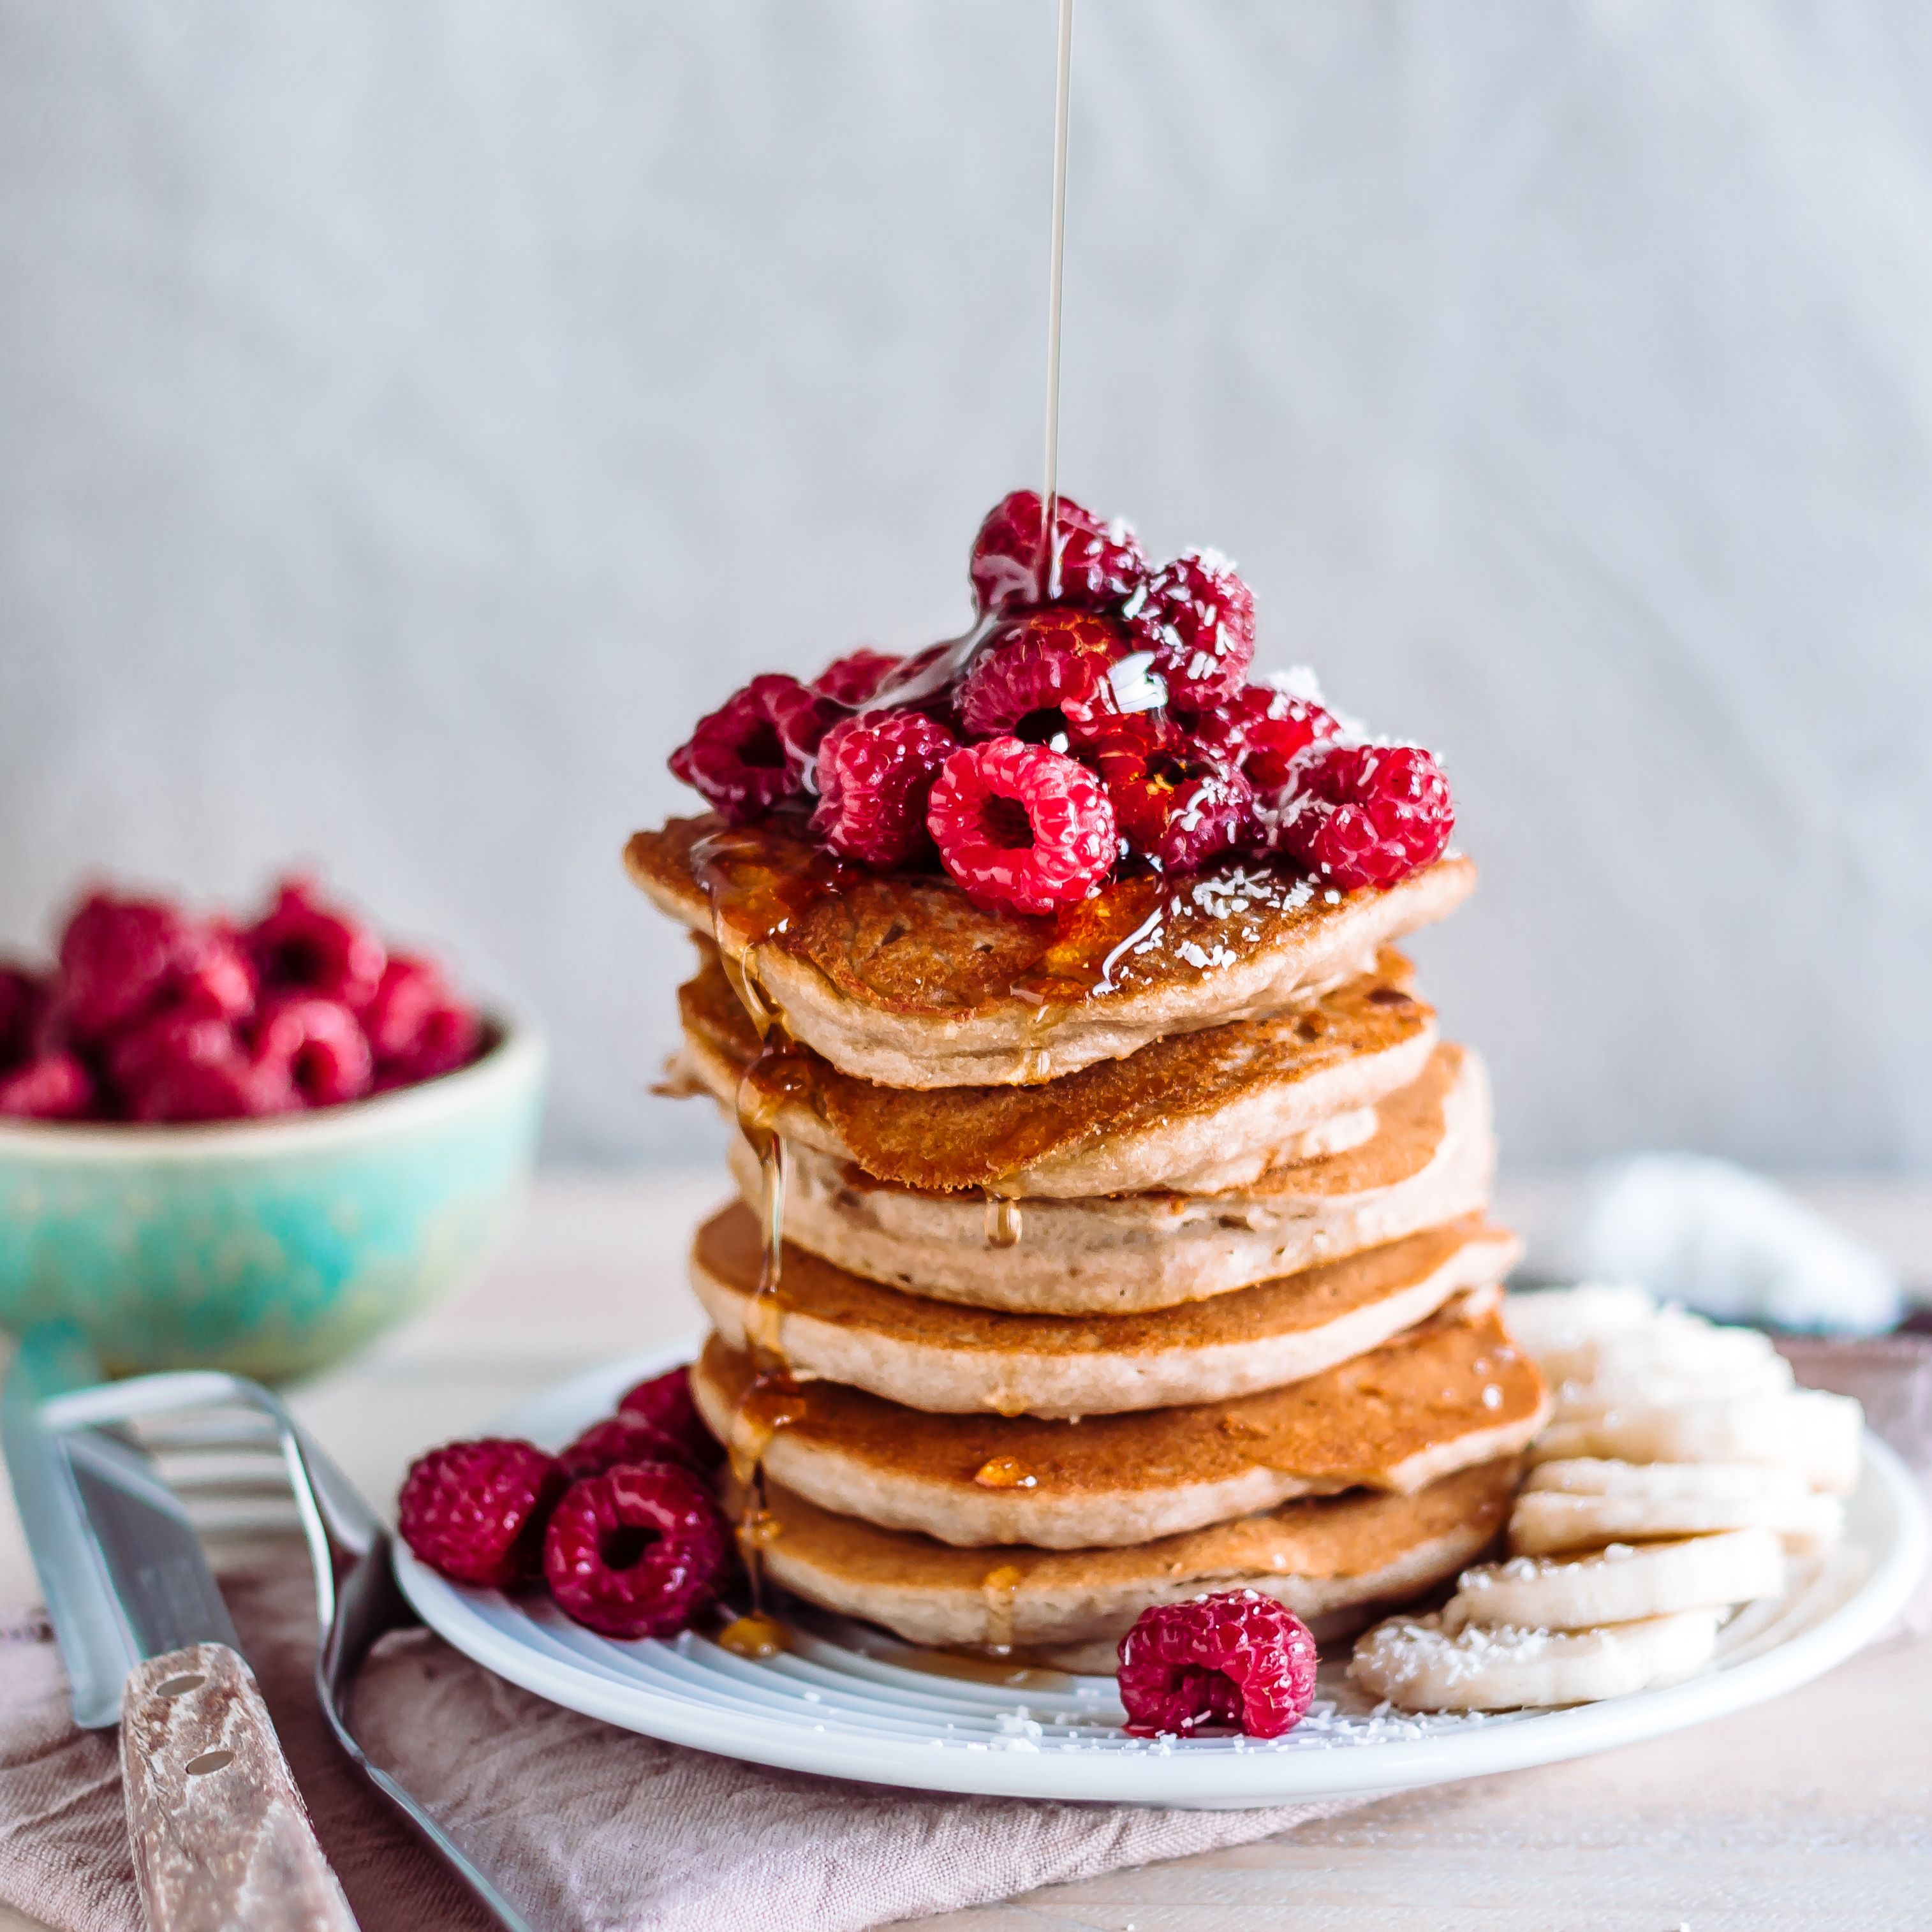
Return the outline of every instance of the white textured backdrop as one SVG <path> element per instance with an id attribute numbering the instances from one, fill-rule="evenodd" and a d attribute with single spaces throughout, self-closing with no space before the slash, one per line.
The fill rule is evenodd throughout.
<path id="1" fill-rule="evenodd" d="M 638 4 L 636 0 L 0 0 L 0 940 L 26 943 L 84 866 L 236 896 L 286 854 L 313 854 L 394 926 L 430 934 L 546 1019 L 559 1048 L 552 1145 L 568 1155 L 690 1152 L 709 1126 L 640 1092 L 664 1045 L 682 950 L 620 881 L 622 837 L 679 800 L 662 760 L 696 713 L 758 668 L 806 669 L 855 639 L 914 646 L 959 623 L 967 542 L 985 505 L 1036 468 L 1052 28 L 1049 0 Z M 1932 1168 L 1932 13 L 1918 0 L 1082 1 L 1070 218 L 1064 480 L 1165 549 L 1202 539 L 1234 554 L 1257 588 L 1265 658 L 1314 662 L 1339 701 L 1445 751 L 1486 884 L 1474 908 L 1421 948 L 1432 992 L 1496 1066 L 1510 1151 L 1532 1164 L 1659 1141 L 1805 1166 Z"/>

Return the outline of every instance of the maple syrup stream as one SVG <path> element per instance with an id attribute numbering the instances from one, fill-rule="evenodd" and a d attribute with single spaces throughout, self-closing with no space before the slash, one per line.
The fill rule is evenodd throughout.
<path id="1" fill-rule="evenodd" d="M 783 1354 L 782 1281 L 787 1165 L 785 1144 L 776 1126 L 784 1100 L 806 1084 L 783 1013 L 769 995 L 759 974 L 759 949 L 784 928 L 799 906 L 798 887 L 814 896 L 830 886 L 830 880 L 791 880 L 774 873 L 724 831 L 702 842 L 692 854 L 694 870 L 711 900 L 715 935 L 726 972 L 760 1040 L 759 1052 L 740 1079 L 736 1096 L 737 1125 L 758 1157 L 761 1177 L 761 1256 L 758 1286 L 745 1312 L 746 1340 L 754 1373 L 733 1416 L 728 1448 L 734 1474 L 746 1497 L 737 1535 L 751 1588 L 751 1610 L 719 1634 L 722 1647 L 748 1658 L 766 1658 L 790 1648 L 789 1632 L 764 1609 L 762 1552 L 781 1530 L 767 1505 L 764 1460 L 778 1432 L 803 1419 L 808 1401 Z M 1058 0 L 1056 100 L 1048 290 L 1047 386 L 1041 528 L 1042 578 L 1051 593 L 1058 588 L 1057 475 L 1065 204 L 1073 0 Z M 988 1648 L 1010 1652 L 1014 1641 L 1014 1603 L 1023 1573 L 1009 1563 L 990 1569 L 982 1582 Z M 997 1186 L 987 1189 L 987 1238 L 990 1246 L 1010 1248 L 1022 1238 L 1019 1203 Z M 1035 1478 L 1011 1458 L 994 1458 L 977 1477 L 990 1487 L 1031 1487 Z M 735 961 L 726 940 L 733 924 L 750 930 Z M 1040 1049 L 1037 1073 L 1029 1055 L 1028 1077 L 1047 1078 L 1046 1054 Z M 960 644 L 968 651 L 978 642 L 978 628 Z"/>

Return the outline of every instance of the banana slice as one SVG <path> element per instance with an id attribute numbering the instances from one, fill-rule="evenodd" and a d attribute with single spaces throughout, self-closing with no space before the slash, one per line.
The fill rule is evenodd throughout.
<path id="1" fill-rule="evenodd" d="M 1723 1612 L 1713 1607 L 1576 1632 L 1468 1625 L 1452 1634 L 1444 1630 L 1440 1615 L 1392 1618 L 1370 1630 L 1358 1642 L 1350 1667 L 1352 1676 L 1369 1692 L 1408 1710 L 1496 1710 L 1581 1703 L 1673 1684 L 1693 1676 L 1710 1660 Z"/>
<path id="2" fill-rule="evenodd" d="M 1536 1349 L 1522 1344 L 1552 1382 L 1612 1384 L 1664 1375 L 1682 1378 L 1744 1379 L 1754 1372 L 1773 1387 L 1789 1387 L 1793 1379 L 1790 1366 L 1762 1332 L 1744 1328 L 1722 1327 L 1680 1310 L 1670 1309 L 1639 1325 Z"/>
<path id="3" fill-rule="evenodd" d="M 1472 1624 L 1572 1630 L 1659 1617 L 1694 1609 L 1732 1606 L 1781 1592 L 1784 1586 L 1784 1550 L 1778 1537 L 1767 1529 L 1746 1530 L 1640 1546 L 1619 1544 L 1582 1558 L 1562 1561 L 1527 1556 L 1466 1570 L 1442 1616 L 1442 1629 L 1451 1634 Z"/>
<path id="4" fill-rule="evenodd" d="M 1567 1288 L 1540 1290 L 1508 1296 L 1505 1307 L 1505 1321 L 1518 1345 L 1540 1364 L 1546 1352 L 1581 1346 L 1598 1338 L 1640 1328 L 1655 1317 L 1657 1304 L 1648 1292 L 1638 1286 L 1585 1284 Z"/>
<path id="5" fill-rule="evenodd" d="M 1571 1494 L 1658 1500 L 1696 1499 L 1721 1501 L 1738 1498 L 1773 1500 L 1796 1498 L 1809 1494 L 1802 1478 L 1793 1470 L 1762 1464 L 1720 1462 L 1640 1463 L 1590 1457 L 1544 1462 L 1531 1471 L 1523 1486 L 1526 1491 L 1557 1491 Z"/>
<path id="6" fill-rule="evenodd" d="M 1556 1420 L 1582 1420 L 1630 1406 L 1666 1407 L 1697 1401 L 1786 1394 L 1795 1386 L 1790 1365 L 1772 1351 L 1764 1356 L 1718 1352 L 1701 1361 L 1668 1362 L 1643 1371 L 1621 1366 L 1588 1378 L 1552 1378 L 1545 1367 L 1546 1380 L 1552 1380 Z"/>
<path id="7" fill-rule="evenodd" d="M 1821 1555 L 1834 1544 L 1843 1530 L 1843 1506 L 1836 1497 L 1805 1493 L 1783 1498 L 1616 1496 L 1570 1493 L 1546 1490 L 1524 1491 L 1517 1498 L 1509 1524 L 1509 1546 L 1513 1554 L 1532 1556 L 1598 1548 L 1612 1543 L 1654 1541 L 1746 1529 L 1772 1532 L 1792 1555 Z"/>
<path id="8" fill-rule="evenodd" d="M 1847 1493 L 1856 1484 L 1863 1414 L 1856 1400 L 1823 1391 L 1796 1389 L 1783 1394 L 1724 1397 L 1672 1404 L 1634 1403 L 1591 1416 L 1555 1422 L 1538 1438 L 1529 1452 L 1534 1462 L 1580 1458 L 1607 1458 L 1637 1462 L 1759 1462 L 1794 1470 L 1814 1490 Z"/>

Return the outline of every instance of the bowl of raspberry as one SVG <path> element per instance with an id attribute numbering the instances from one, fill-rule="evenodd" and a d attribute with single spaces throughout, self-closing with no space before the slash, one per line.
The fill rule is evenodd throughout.
<path id="1" fill-rule="evenodd" d="M 50 1318 L 75 1322 L 115 1372 L 208 1366 L 279 1382 L 328 1367 L 435 1298 L 478 1264 L 508 1226 L 533 1158 L 544 1079 L 544 1049 L 533 1032 L 478 1009 L 430 957 L 396 947 L 305 877 L 284 879 L 260 911 L 243 921 L 192 914 L 172 902 L 101 890 L 88 893 L 64 921 L 50 965 L 0 962 L 0 1327 L 16 1332 Z"/>

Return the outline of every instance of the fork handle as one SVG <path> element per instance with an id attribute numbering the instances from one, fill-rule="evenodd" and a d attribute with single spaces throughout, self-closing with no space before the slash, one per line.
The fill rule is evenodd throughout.
<path id="1" fill-rule="evenodd" d="M 136 1667 L 124 1687 L 120 1750 L 127 1816 L 137 1881 L 152 1932 L 356 1932 L 356 1920 L 317 1841 L 256 1682 L 245 1661 L 230 1646 L 205 1642 L 152 1658 Z"/>

